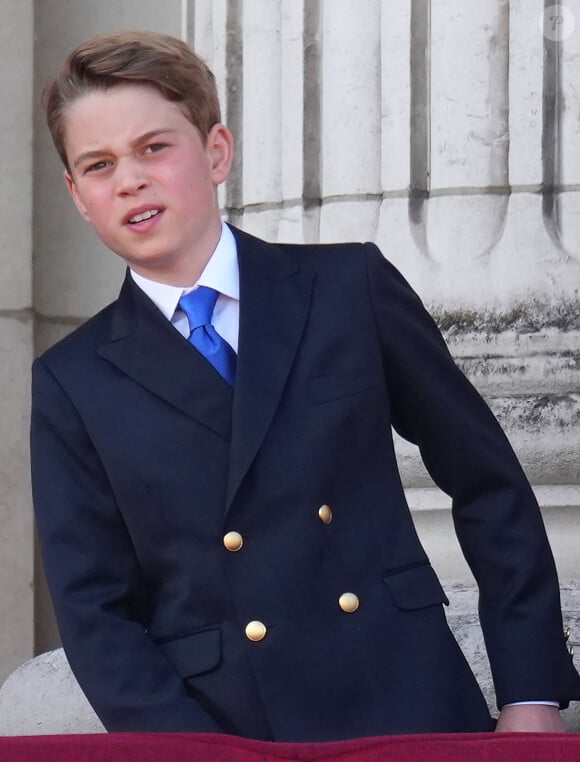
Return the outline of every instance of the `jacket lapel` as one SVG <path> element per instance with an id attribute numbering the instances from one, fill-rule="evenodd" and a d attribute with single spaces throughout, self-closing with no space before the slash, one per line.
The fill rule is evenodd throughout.
<path id="1" fill-rule="evenodd" d="M 176 331 L 144 292 L 138 287 L 128 272 L 113 314 L 111 341 L 101 347 L 98 353 L 127 375 L 165 401 L 193 418 L 225 439 L 230 439 L 233 391 L 202 355 Z"/>
<path id="2" fill-rule="evenodd" d="M 310 304 L 313 276 L 304 273 L 282 249 L 234 229 L 237 242 L 240 278 L 240 320 L 238 357 L 233 409 L 229 475 L 227 489 L 227 510 L 263 441 L 281 398 L 304 328 Z"/>

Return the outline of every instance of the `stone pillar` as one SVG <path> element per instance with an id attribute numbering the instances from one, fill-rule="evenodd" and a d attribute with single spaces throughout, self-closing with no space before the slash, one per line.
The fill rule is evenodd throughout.
<path id="1" fill-rule="evenodd" d="M 2 561 L 0 592 L 0 610 L 3 616 L 0 631 L 0 682 L 20 663 L 33 653 L 33 605 L 32 592 L 33 560 L 32 517 L 29 485 L 28 440 L 30 365 L 32 354 L 32 92 L 33 7 L 31 0 L 6 0 L 3 9 L 3 22 L 0 26 L 0 88 L 4 105 L 0 112 L 0 131 L 3 147 L 2 171 L 0 175 L 0 305 L 0 466 L 0 557 Z"/>
<path id="2" fill-rule="evenodd" d="M 577 581 L 580 575 L 577 548 L 580 531 L 580 367 L 580 330 L 578 230 L 578 128 L 575 116 L 579 99 L 571 83 L 578 74 L 579 31 L 556 41 L 541 33 L 539 23 L 545 3 L 515 1 L 480 4 L 476 10 L 458 2 L 430 5 L 429 96 L 423 95 L 428 117 L 425 121 L 430 137 L 425 190 L 408 209 L 415 246 L 403 248 L 398 257 L 400 269 L 408 273 L 435 314 L 461 367 L 485 396 L 516 450 L 540 500 L 561 579 Z M 468 579 L 468 572 L 458 553 L 447 553 L 452 530 L 448 500 L 432 491 L 414 448 L 400 444 L 403 471 L 422 536 L 444 577 Z M 386 242 L 396 223 L 391 215 L 379 236 Z M 580 4 L 573 4 L 580 22 Z"/>

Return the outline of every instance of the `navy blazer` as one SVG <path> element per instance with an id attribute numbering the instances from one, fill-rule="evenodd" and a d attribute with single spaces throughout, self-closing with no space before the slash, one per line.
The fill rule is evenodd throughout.
<path id="1" fill-rule="evenodd" d="M 391 426 L 418 446 L 431 476 L 453 499 L 453 515 L 461 545 L 480 587 L 480 612 L 499 705 L 519 700 L 580 698 L 580 681 L 564 644 L 556 572 L 534 495 L 506 439 L 490 411 L 453 362 L 439 332 L 410 287 L 372 244 L 312 246 L 271 245 L 236 230 L 240 271 L 240 323 L 237 377 L 234 392 L 128 277 L 117 300 L 48 351 L 34 363 L 31 447 L 34 501 L 46 569 L 66 654 L 84 692 L 109 731 L 212 731 L 280 741 L 327 740 L 392 733 L 489 730 L 493 725 L 479 688 L 446 624 L 443 607 L 447 600 L 415 532 L 395 461 Z M 358 609 L 344 612 L 338 601 L 345 591 L 357 595 Z M 244 542 L 236 552 L 225 547 L 223 537 L 235 530 Z M 253 620 L 263 624 L 260 640 L 249 640 L 245 627 Z"/>

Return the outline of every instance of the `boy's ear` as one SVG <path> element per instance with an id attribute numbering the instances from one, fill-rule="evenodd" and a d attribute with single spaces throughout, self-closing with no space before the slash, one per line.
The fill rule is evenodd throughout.
<path id="1" fill-rule="evenodd" d="M 230 131 L 222 123 L 216 123 L 209 132 L 207 137 L 206 148 L 211 164 L 212 179 L 215 186 L 224 182 L 229 176 L 232 164 L 234 151 L 233 137 Z"/>
<path id="2" fill-rule="evenodd" d="M 69 171 L 65 170 L 64 174 L 64 178 L 69 191 L 75 204 L 79 212 L 86 222 L 90 222 L 90 218 L 86 208 L 82 202 L 79 196 L 73 179 Z"/>

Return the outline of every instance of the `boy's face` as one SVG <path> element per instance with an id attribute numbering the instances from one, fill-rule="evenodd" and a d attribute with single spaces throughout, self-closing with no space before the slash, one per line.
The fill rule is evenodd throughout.
<path id="1" fill-rule="evenodd" d="M 151 279 L 176 285 L 191 285 L 198 277 L 217 244 L 221 228 L 215 188 L 229 176 L 233 152 L 231 135 L 223 125 L 215 125 L 210 132 L 205 146 L 199 133 L 176 104 L 168 101 L 153 87 L 136 84 L 118 86 L 104 92 L 92 92 L 83 96 L 69 106 L 65 114 L 65 145 L 71 171 L 64 175 L 77 208 L 105 244 L 125 260 L 133 270 Z"/>

